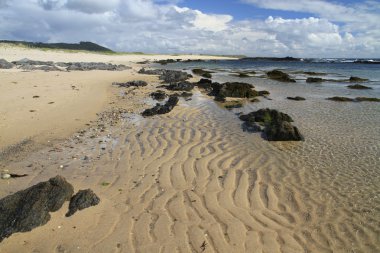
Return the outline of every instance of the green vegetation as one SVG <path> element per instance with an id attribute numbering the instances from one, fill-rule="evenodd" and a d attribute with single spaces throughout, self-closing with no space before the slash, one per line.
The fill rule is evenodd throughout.
<path id="1" fill-rule="evenodd" d="M 114 53 L 113 51 L 107 48 L 91 42 L 81 42 L 76 44 L 74 43 L 50 43 L 34 42 L 20 41 L 16 41 L 0 40 L 0 44 L 8 44 L 19 45 L 31 48 L 52 49 L 74 50 L 75 51 L 81 50 L 85 51 L 104 52 Z"/>

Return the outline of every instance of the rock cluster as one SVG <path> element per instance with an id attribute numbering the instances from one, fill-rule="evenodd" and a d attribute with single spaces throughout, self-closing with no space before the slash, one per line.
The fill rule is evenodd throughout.
<path id="1" fill-rule="evenodd" d="M 304 138 L 299 131 L 298 128 L 292 125 L 291 122 L 293 122 L 292 118 L 288 115 L 280 112 L 276 110 L 272 110 L 267 108 L 268 109 L 261 109 L 255 112 L 240 116 L 240 119 L 245 122 L 242 127 L 251 131 L 263 131 L 267 140 L 272 141 L 299 141 L 304 140 Z"/>
<path id="2" fill-rule="evenodd" d="M 4 59 L 0 59 L 0 69 L 10 69 L 14 67 L 14 64 L 13 64 L 9 62 Z"/>
<path id="3" fill-rule="evenodd" d="M 74 191 L 73 186 L 60 176 L 57 176 L 45 182 L 42 182 L 26 189 L 15 193 L 0 200 L 0 242 L 14 233 L 31 231 L 32 229 L 45 224 L 51 219 L 50 212 L 55 212 L 61 208 L 65 201 L 71 200 L 70 206 L 71 206 L 69 213 L 71 213 L 75 208 L 74 212 L 90 206 L 89 204 L 96 205 L 99 201 L 95 194 L 82 193 L 81 191 L 77 194 L 75 198 L 71 198 Z"/>
<path id="4" fill-rule="evenodd" d="M 137 81 L 131 81 L 123 83 L 120 83 L 114 82 L 113 85 L 117 85 L 117 86 L 126 88 L 133 87 L 143 87 L 148 85 L 147 82 L 143 81 L 139 81 L 141 80 Z"/>

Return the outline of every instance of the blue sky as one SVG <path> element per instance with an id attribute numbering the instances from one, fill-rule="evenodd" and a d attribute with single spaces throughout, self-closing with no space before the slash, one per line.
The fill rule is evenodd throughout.
<path id="1" fill-rule="evenodd" d="M 0 39 L 52 42 L 67 42 L 92 41 L 119 51 L 138 51 L 150 53 L 190 53 L 213 54 L 243 54 L 249 56 L 270 56 L 319 57 L 380 57 L 380 1 L 376 0 L 355 1 L 351 0 L 340 1 L 318 0 L 115 0 L 0 0 Z"/>

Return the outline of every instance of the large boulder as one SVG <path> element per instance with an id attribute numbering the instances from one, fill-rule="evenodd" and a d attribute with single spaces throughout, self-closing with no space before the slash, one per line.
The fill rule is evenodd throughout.
<path id="1" fill-rule="evenodd" d="M 272 110 L 267 108 L 268 109 L 261 109 L 255 112 L 240 116 L 240 119 L 245 122 L 243 126 L 246 129 L 252 129 L 256 131 L 263 131 L 267 140 L 272 141 L 299 141 L 304 140 L 304 138 L 299 131 L 298 128 L 292 125 L 293 119 L 289 115 L 280 112 L 276 110 Z"/>
<path id="2" fill-rule="evenodd" d="M 45 182 L 42 182 L 29 188 L 10 195 L 0 200 L 0 241 L 14 233 L 31 231 L 32 229 L 45 224 L 51 219 L 49 212 L 54 212 L 60 209 L 64 203 L 64 202 L 69 200 L 73 194 L 73 186 L 67 182 L 62 176 L 57 176 Z"/>
<path id="3" fill-rule="evenodd" d="M 171 70 L 166 70 L 160 75 L 159 79 L 162 80 L 167 83 L 174 83 L 184 81 L 188 79 L 189 77 L 189 76 L 186 72 Z"/>
<path id="4" fill-rule="evenodd" d="M 373 89 L 370 87 L 358 84 L 353 84 L 355 85 L 348 85 L 347 87 L 350 89 L 364 90 L 369 89 Z"/>
<path id="5" fill-rule="evenodd" d="M 283 82 L 297 82 L 294 79 L 290 78 L 290 76 L 286 73 L 283 72 L 279 70 L 275 70 L 267 72 L 267 76 L 271 79 Z"/>
<path id="6" fill-rule="evenodd" d="M 229 82 L 223 84 L 219 92 L 220 95 L 225 97 L 244 98 L 250 98 L 255 97 L 259 95 L 257 91 L 253 90 L 253 85 L 247 83 L 233 82 Z"/>
<path id="7" fill-rule="evenodd" d="M 9 62 L 4 59 L 0 59 L 0 69 L 9 69 L 13 68 L 14 64 L 13 64 Z"/>
<path id="8" fill-rule="evenodd" d="M 89 189 L 85 189 L 87 190 L 81 190 L 70 199 L 69 207 L 69 211 L 66 213 L 66 217 L 72 216 L 73 214 L 79 210 L 82 210 L 89 207 L 94 206 L 99 204 L 100 200 L 98 196 L 91 190 Z"/>
<path id="9" fill-rule="evenodd" d="M 323 82 L 323 79 L 321 78 L 312 77 L 308 77 L 306 80 L 307 83 L 318 83 Z"/>

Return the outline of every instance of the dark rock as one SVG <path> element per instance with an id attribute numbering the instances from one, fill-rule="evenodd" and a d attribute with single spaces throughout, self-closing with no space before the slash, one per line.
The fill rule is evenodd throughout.
<path id="1" fill-rule="evenodd" d="M 351 82 L 363 82 L 368 81 L 368 79 L 358 78 L 360 77 L 351 76 L 349 80 Z"/>
<path id="2" fill-rule="evenodd" d="M 170 59 L 166 59 L 168 60 L 159 60 L 154 63 L 158 63 L 162 65 L 167 65 L 169 63 L 174 63 L 178 61 L 179 60 Z"/>
<path id="3" fill-rule="evenodd" d="M 216 95 L 214 98 L 215 101 L 224 103 L 225 101 L 226 103 L 226 97 L 222 95 L 218 94 L 220 95 Z"/>
<path id="4" fill-rule="evenodd" d="M 32 60 L 25 58 L 23 59 L 22 59 L 18 61 L 13 61 L 12 63 L 16 65 L 40 65 L 53 66 L 54 64 L 54 62 L 52 61 L 38 61 Z"/>
<path id="5" fill-rule="evenodd" d="M 174 96 L 170 96 L 168 101 L 163 105 L 158 104 L 154 107 L 149 109 L 147 109 L 141 114 L 145 117 L 153 116 L 159 114 L 164 114 L 168 113 L 173 110 L 173 109 L 177 104 L 179 100 L 178 97 Z"/>
<path id="6" fill-rule="evenodd" d="M 186 98 L 192 97 L 194 95 L 192 93 L 188 92 L 184 92 L 180 93 L 176 93 L 172 95 L 174 96 Z"/>
<path id="7" fill-rule="evenodd" d="M 236 101 L 235 102 L 231 102 L 228 104 L 223 106 L 227 109 L 242 108 L 243 106 L 244 105 L 240 102 Z"/>
<path id="8" fill-rule="evenodd" d="M 147 83 L 147 82 L 139 80 L 140 81 L 132 81 L 124 83 L 113 83 L 113 85 L 116 85 L 120 87 L 126 87 L 124 88 L 133 87 L 141 87 L 149 85 Z"/>
<path id="9" fill-rule="evenodd" d="M 212 87 L 212 81 L 210 79 L 206 79 L 202 78 L 196 85 L 200 88 L 205 90 L 211 92 L 213 88 Z"/>
<path id="10" fill-rule="evenodd" d="M 243 128 L 247 128 L 258 129 L 258 125 L 264 126 L 264 132 L 268 141 L 300 141 L 304 139 L 297 128 L 289 122 L 293 122 L 292 118 L 288 115 L 280 112 L 276 110 L 272 110 L 267 108 L 268 109 L 261 109 L 255 112 L 250 113 L 239 117 L 242 121 L 245 121 Z"/>
<path id="11" fill-rule="evenodd" d="M 74 63 L 67 63 L 67 71 L 84 71 L 97 70 L 116 71 L 120 71 L 125 70 L 131 68 L 124 65 L 117 65 L 104 63 L 88 62 L 76 62 Z"/>
<path id="12" fill-rule="evenodd" d="M 192 72 L 197 75 L 199 75 L 206 78 L 212 78 L 212 74 L 210 74 L 214 72 L 207 71 L 202 69 L 193 69 Z"/>
<path id="13" fill-rule="evenodd" d="M 270 92 L 265 90 L 261 91 L 258 91 L 258 96 L 266 96 L 270 95 Z"/>
<path id="14" fill-rule="evenodd" d="M 309 83 L 318 83 L 323 82 L 323 79 L 321 78 L 310 77 L 306 79 L 306 82 Z"/>
<path id="15" fill-rule="evenodd" d="M 380 99 L 378 98 L 361 97 L 360 97 L 357 97 L 355 100 L 359 102 L 380 102 Z"/>
<path id="16" fill-rule="evenodd" d="M 307 100 L 305 98 L 298 96 L 294 97 L 287 97 L 287 99 L 297 101 L 302 101 Z"/>
<path id="17" fill-rule="evenodd" d="M 275 70 L 267 72 L 267 76 L 271 79 L 283 82 L 297 82 L 294 79 L 290 78 L 291 77 L 287 74 L 281 71 L 277 70 Z"/>
<path id="18" fill-rule="evenodd" d="M 73 193 L 73 187 L 62 176 L 57 176 L 45 182 L 42 182 L 29 188 L 8 196 L 0 200 L 0 241 L 14 233 L 19 232 L 26 232 L 45 224 L 50 220 L 50 216 L 49 212 L 54 212 L 60 209 L 65 201 L 69 201 Z"/>
<path id="19" fill-rule="evenodd" d="M 214 85 L 213 90 L 211 93 L 212 95 L 217 96 L 231 97 L 240 98 L 250 98 L 255 97 L 259 95 L 257 91 L 253 90 L 254 87 L 250 84 L 246 83 L 234 82 L 229 82 L 219 85 Z"/>
<path id="20" fill-rule="evenodd" d="M 191 83 L 186 81 L 182 81 L 182 82 L 175 83 L 165 86 L 166 89 L 174 91 L 190 91 L 194 89 L 194 84 Z"/>
<path id="21" fill-rule="evenodd" d="M 336 97 L 331 97 L 326 99 L 328 100 L 340 102 L 354 102 L 355 100 L 355 99 L 344 97 L 334 96 Z"/>
<path id="22" fill-rule="evenodd" d="M 321 76 L 328 75 L 325 73 L 313 72 L 309 71 L 304 71 L 306 72 L 302 72 L 307 75 Z"/>
<path id="23" fill-rule="evenodd" d="M 189 78 L 187 73 L 186 72 L 171 70 L 166 70 L 160 75 L 159 79 L 162 80 L 167 83 L 172 83 L 181 82 L 186 80 Z"/>
<path id="24" fill-rule="evenodd" d="M 4 59 L 0 59 L 0 69 L 10 69 L 14 67 L 14 64 L 13 64 L 9 62 Z"/>
<path id="25" fill-rule="evenodd" d="M 158 100 L 164 100 L 167 96 L 164 91 L 159 90 L 155 92 L 152 92 L 150 95 L 153 99 Z"/>
<path id="26" fill-rule="evenodd" d="M 147 70 L 144 68 L 140 69 L 138 72 L 139 74 L 154 75 L 161 75 L 167 70 L 159 69 Z"/>
<path id="27" fill-rule="evenodd" d="M 347 87 L 350 89 L 360 89 L 358 90 L 372 89 L 371 87 L 363 86 L 365 85 L 356 84 L 354 85 L 348 85 Z"/>
<path id="28" fill-rule="evenodd" d="M 100 201 L 99 197 L 92 191 L 92 190 L 89 189 L 85 190 L 81 190 L 70 199 L 69 207 L 69 211 L 66 213 L 66 217 L 69 217 L 73 215 L 76 211 L 81 210 L 82 210 L 89 207 L 98 205 Z"/>

